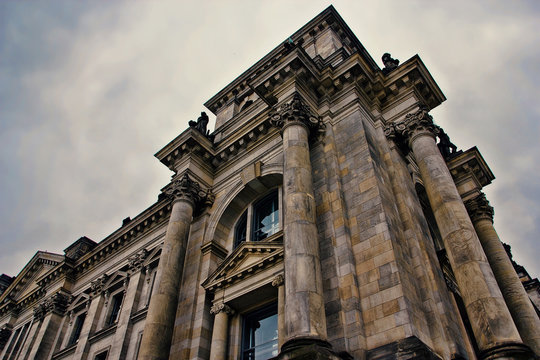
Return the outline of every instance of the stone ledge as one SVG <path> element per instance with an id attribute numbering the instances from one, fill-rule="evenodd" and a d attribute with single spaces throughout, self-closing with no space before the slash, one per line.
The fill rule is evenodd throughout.
<path id="1" fill-rule="evenodd" d="M 353 360 L 352 356 L 345 352 L 341 352 L 337 354 L 331 349 L 331 345 L 327 342 L 322 340 L 310 338 L 299 338 L 287 341 L 282 347 L 281 352 L 277 357 L 270 359 L 273 360 L 346 360 Z"/>

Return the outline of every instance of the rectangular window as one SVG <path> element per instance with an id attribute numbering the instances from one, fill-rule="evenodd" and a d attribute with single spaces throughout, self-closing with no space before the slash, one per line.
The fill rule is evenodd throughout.
<path id="1" fill-rule="evenodd" d="M 107 325 L 111 325 L 115 323 L 118 319 L 119 314 L 123 299 L 124 295 L 123 292 L 118 293 L 112 297 L 111 304 L 111 311 L 109 317 L 107 321 Z"/>
<path id="2" fill-rule="evenodd" d="M 242 360 L 266 360 L 277 356 L 279 351 L 278 346 L 277 307 L 276 303 L 248 314 L 244 317 L 242 349 Z"/>
<path id="3" fill-rule="evenodd" d="M 83 324 L 86 317 L 86 312 L 80 314 L 76 317 L 71 335 L 70 339 L 68 343 L 68 346 L 75 344 L 78 340 L 80 336 L 82 329 Z"/>

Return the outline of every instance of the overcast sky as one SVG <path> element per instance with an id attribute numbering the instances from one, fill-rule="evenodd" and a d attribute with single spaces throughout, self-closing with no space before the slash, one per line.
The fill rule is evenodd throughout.
<path id="1" fill-rule="evenodd" d="M 203 103 L 324 9 L 331 3 L 326 1 L 221 1 L 130 2 L 110 1 L 46 1 L 32 2 L 4 1 L 0 3 L 0 272 L 15 276 L 38 249 L 59 253 L 83 234 L 98 242 L 119 227 L 124 217 L 135 216 L 156 201 L 160 188 L 168 183 L 172 173 L 152 155 L 188 127 L 187 122 L 204 110 Z M 334 6 L 379 65 L 384 51 L 403 62 L 418 53 L 448 99 L 431 113 L 461 150 L 477 145 L 497 178 L 484 190 L 495 209 L 495 226 L 502 240 L 512 245 L 515 260 L 526 266 L 532 276 L 540 276 L 540 168 L 537 163 L 540 156 L 540 1 L 333 1 Z"/>

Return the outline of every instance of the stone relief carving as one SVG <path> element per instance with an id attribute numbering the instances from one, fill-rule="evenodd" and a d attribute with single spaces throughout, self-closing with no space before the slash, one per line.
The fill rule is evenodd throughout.
<path id="1" fill-rule="evenodd" d="M 130 269 L 130 271 L 135 272 L 140 271 L 143 267 L 143 263 L 149 254 L 149 252 L 145 249 L 143 249 L 128 259 L 128 265 Z"/>

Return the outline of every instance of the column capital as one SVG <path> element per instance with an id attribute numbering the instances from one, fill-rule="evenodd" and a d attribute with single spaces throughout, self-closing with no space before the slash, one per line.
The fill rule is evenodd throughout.
<path id="1" fill-rule="evenodd" d="M 179 179 L 174 180 L 169 188 L 164 191 L 164 193 L 174 200 L 173 202 L 182 200 L 191 203 L 194 208 L 199 207 L 211 206 L 215 198 L 210 189 L 204 190 L 199 183 L 191 179 L 187 172 Z"/>
<path id="2" fill-rule="evenodd" d="M 44 318 L 48 313 L 55 313 L 60 315 L 64 315 L 67 307 L 69 303 L 69 296 L 58 292 L 46 299 L 40 302 L 34 309 L 34 317 L 36 320 L 40 320 Z"/>
<path id="3" fill-rule="evenodd" d="M 314 113 L 297 92 L 295 92 L 293 98 L 290 102 L 283 104 L 278 108 L 274 108 L 270 113 L 270 123 L 274 126 L 282 129 L 282 131 L 288 126 L 295 124 L 303 126 L 307 128 L 310 134 L 314 137 L 319 137 L 324 134 L 325 129 L 325 125 L 320 117 L 315 115 Z"/>
<path id="4" fill-rule="evenodd" d="M 109 277 L 107 274 L 103 274 L 102 276 L 91 282 L 91 291 L 92 295 L 99 295 L 103 294 L 104 290 L 105 290 L 104 287 Z"/>
<path id="5" fill-rule="evenodd" d="M 481 193 L 474 198 L 470 199 L 465 202 L 465 206 L 473 223 L 483 219 L 487 219 L 493 223 L 494 208 L 490 206 L 489 202 L 486 198 L 485 193 Z"/>
<path id="6" fill-rule="evenodd" d="M 128 260 L 128 265 L 131 272 L 134 273 L 141 270 L 143 267 L 144 260 L 146 259 L 149 253 L 146 249 L 142 249 L 142 250 L 131 256 Z"/>
<path id="7" fill-rule="evenodd" d="M 277 287 L 278 287 L 284 284 L 284 277 L 281 273 L 274 278 L 272 282 L 272 286 Z"/>
<path id="8" fill-rule="evenodd" d="M 216 303 L 211 307 L 210 312 L 211 314 L 216 315 L 221 312 L 222 312 L 228 315 L 233 315 L 235 311 L 229 306 L 227 304 L 223 303 Z"/>
<path id="9" fill-rule="evenodd" d="M 396 143 L 404 153 L 408 153 L 410 147 L 415 138 L 422 135 L 427 135 L 436 138 L 440 132 L 440 128 L 434 124 L 432 116 L 428 112 L 429 110 L 426 106 L 422 105 L 416 112 L 407 114 L 403 120 L 398 122 L 387 124 L 384 130 L 385 136 Z"/>

